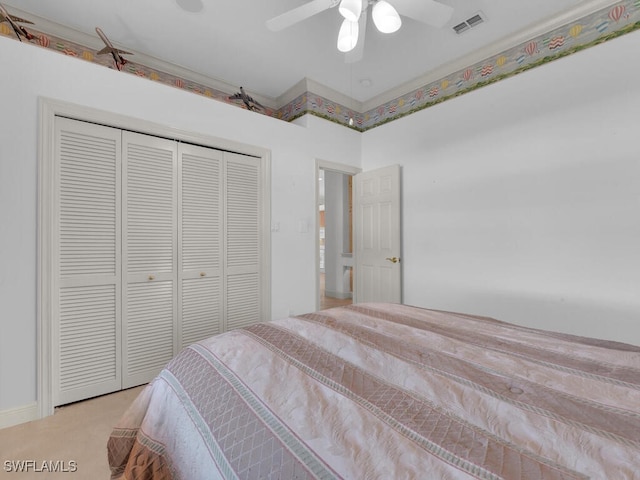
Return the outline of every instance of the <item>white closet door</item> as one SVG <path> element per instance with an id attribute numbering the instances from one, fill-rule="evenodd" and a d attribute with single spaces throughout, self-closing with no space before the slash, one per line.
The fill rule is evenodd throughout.
<path id="1" fill-rule="evenodd" d="M 53 377 L 53 404 L 59 405 L 118 390 L 121 384 L 120 345 L 121 242 L 120 229 L 121 218 L 120 181 L 121 159 L 121 134 L 120 130 L 63 118 L 55 118 L 55 176 L 56 188 L 54 226 L 57 257 L 51 260 L 55 285 L 52 309 Z"/>
<path id="2" fill-rule="evenodd" d="M 261 291 L 261 213 L 260 206 L 261 190 L 260 159 L 233 153 L 225 153 L 225 270 L 225 296 L 226 302 L 225 331 L 249 325 L 261 321 L 261 306 L 262 302 Z"/>
<path id="3" fill-rule="evenodd" d="M 125 281 L 123 296 L 123 389 L 150 381 L 173 356 L 177 349 L 177 228 L 177 142 L 130 132 L 123 132 L 123 265 Z"/>
<path id="4" fill-rule="evenodd" d="M 179 199 L 178 209 L 179 213 L 178 228 L 179 237 L 178 320 L 178 335 L 180 348 L 218 333 L 222 332 L 223 304 L 223 279 L 222 275 L 223 261 L 222 159 L 223 155 L 222 151 L 186 144 L 179 144 L 178 151 L 179 165 L 178 169 Z"/>

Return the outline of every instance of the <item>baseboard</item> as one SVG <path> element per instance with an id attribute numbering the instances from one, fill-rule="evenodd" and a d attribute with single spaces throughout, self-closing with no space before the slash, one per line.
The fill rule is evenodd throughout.
<path id="1" fill-rule="evenodd" d="M 38 406 L 37 402 L 33 402 L 33 403 L 23 406 L 0 411 L 0 428 L 5 428 L 38 419 L 39 417 Z"/>
<path id="2" fill-rule="evenodd" d="M 347 299 L 352 298 L 352 293 L 350 292 L 339 292 L 325 290 L 325 296 L 328 297 L 340 299 Z"/>

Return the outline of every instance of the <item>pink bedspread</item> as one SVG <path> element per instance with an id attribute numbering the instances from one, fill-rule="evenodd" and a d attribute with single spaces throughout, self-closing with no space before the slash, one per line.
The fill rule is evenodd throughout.
<path id="1" fill-rule="evenodd" d="M 640 347 L 529 329 L 486 318 L 387 304 L 361 304 L 255 325 L 204 340 L 182 351 L 138 397 L 115 428 L 108 442 L 109 460 L 114 479 L 304 479 L 308 478 L 391 479 L 640 479 Z"/>

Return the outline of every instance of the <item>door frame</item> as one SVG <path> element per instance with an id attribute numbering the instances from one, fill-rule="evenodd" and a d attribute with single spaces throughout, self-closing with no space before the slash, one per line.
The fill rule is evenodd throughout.
<path id="1" fill-rule="evenodd" d="M 262 303 L 262 321 L 271 320 L 271 150 L 207 135 L 180 130 L 145 120 L 39 96 L 38 181 L 37 226 L 37 252 L 36 345 L 37 357 L 36 361 L 37 375 L 36 390 L 38 419 L 54 414 L 52 357 L 54 348 L 51 316 L 55 282 L 52 265 L 57 242 L 52 220 L 55 213 L 51 199 L 57 194 L 53 169 L 55 153 L 55 117 L 60 116 L 184 142 L 260 158 L 262 167 L 260 180 L 264 188 L 260 200 L 262 204 L 261 228 L 263 232 L 261 246 L 263 254 L 261 267 Z"/>
<path id="2" fill-rule="evenodd" d="M 353 176 L 362 172 L 362 168 L 319 159 L 316 159 L 315 172 L 316 170 L 315 181 L 315 273 L 315 277 L 316 311 L 320 309 L 320 237 L 320 214 L 319 210 L 320 192 L 319 182 L 320 178 L 320 170 L 329 171 Z M 355 243 L 355 230 L 354 232 L 354 245 Z"/>

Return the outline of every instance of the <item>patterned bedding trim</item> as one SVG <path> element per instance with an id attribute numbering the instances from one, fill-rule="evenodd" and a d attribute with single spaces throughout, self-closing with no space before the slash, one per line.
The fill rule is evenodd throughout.
<path id="1" fill-rule="evenodd" d="M 480 479 L 497 480 L 502 478 L 535 480 L 584 479 L 588 477 L 509 443 L 439 408 L 428 401 L 372 375 L 298 336 L 284 329 L 267 324 L 257 324 L 242 330 L 283 359 L 300 369 L 313 378 L 359 405 L 429 453 L 457 468 Z"/>
<path id="2" fill-rule="evenodd" d="M 124 480 L 171 480 L 175 478 L 175 473 L 171 468 L 170 463 L 165 454 L 165 449 L 164 445 L 153 440 L 140 429 L 114 429 L 108 442 L 109 463 L 112 467 L 112 478 Z M 115 469 L 112 465 L 118 465 Z"/>
<path id="3" fill-rule="evenodd" d="M 405 315 L 391 315 L 383 310 L 353 305 L 346 309 L 391 322 L 438 334 L 486 349 L 521 358 L 535 363 L 566 372 L 576 374 L 606 382 L 640 390 L 640 370 L 603 363 L 586 358 L 580 358 L 518 342 L 510 342 L 502 338 L 497 338 L 476 332 L 471 337 L 459 328 L 447 327 L 438 319 L 428 319 L 435 312 L 425 311 L 421 319 Z M 501 326 L 507 330 L 521 330 L 500 322 Z M 322 315 L 321 311 L 316 313 L 300 317 L 303 318 L 315 315 Z M 531 328 L 526 331 L 537 332 Z"/>
<path id="4" fill-rule="evenodd" d="M 277 465 L 284 465 L 284 474 L 291 475 L 283 478 L 300 478 L 331 479 L 336 478 L 336 474 L 278 418 L 271 412 L 251 389 L 245 384 L 210 351 L 195 343 L 182 352 L 180 362 L 171 362 L 161 376 L 170 383 L 196 425 L 224 478 L 261 478 L 260 466 L 268 469 L 274 457 L 278 457 Z M 266 443 L 272 446 L 268 454 L 260 447 Z M 246 446 L 253 439 L 258 446 Z M 255 448 L 248 454 L 246 448 Z M 227 418 L 233 418 L 234 422 L 227 422 Z"/>
<path id="5" fill-rule="evenodd" d="M 445 353 L 420 347 L 384 335 L 369 328 L 342 320 L 329 313 L 319 312 L 300 316 L 298 318 L 315 322 L 350 336 L 356 340 L 434 373 L 443 376 L 523 409 L 584 430 L 634 448 L 640 448 L 640 417 L 636 413 L 602 404 L 578 397 L 519 378 L 502 374 Z"/>
<path id="6" fill-rule="evenodd" d="M 504 326 L 512 330 L 531 333 L 541 336 L 548 337 L 573 343 L 621 351 L 622 352 L 629 352 L 640 353 L 640 346 L 630 344 L 611 340 L 586 337 L 565 333 L 527 327 L 510 323 L 490 317 L 430 309 L 431 312 L 443 314 L 452 317 L 456 317 L 500 325 Z M 347 308 L 352 308 L 352 306 L 347 306 Z"/>

